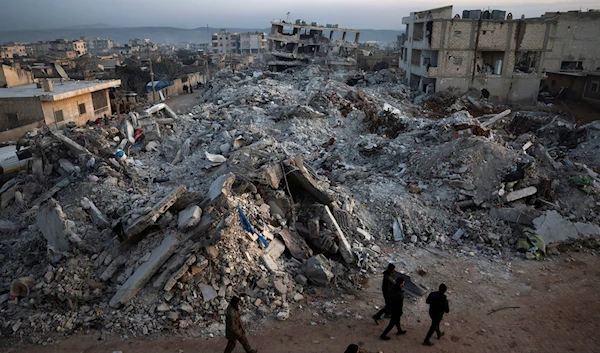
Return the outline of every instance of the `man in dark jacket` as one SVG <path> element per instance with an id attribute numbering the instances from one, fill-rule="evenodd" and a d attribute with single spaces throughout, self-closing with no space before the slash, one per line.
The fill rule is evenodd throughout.
<path id="1" fill-rule="evenodd" d="M 226 338 L 228 339 L 228 343 L 224 353 L 231 353 L 234 349 L 236 345 L 236 341 L 240 342 L 247 353 L 257 353 L 257 350 L 252 349 L 245 335 L 239 311 L 240 297 L 234 296 L 230 301 L 230 303 L 227 309 L 226 320 Z"/>
<path id="2" fill-rule="evenodd" d="M 440 284 L 438 292 L 431 292 L 425 302 L 430 305 L 429 312 L 432 322 L 423 344 L 427 346 L 431 346 L 434 344 L 429 340 L 435 331 L 439 340 L 444 334 L 444 332 L 441 332 L 439 326 L 442 320 L 444 313 L 449 313 L 449 304 L 445 294 L 447 288 L 445 284 Z"/>
<path id="3" fill-rule="evenodd" d="M 387 335 L 394 326 L 396 326 L 398 335 L 405 334 L 407 331 L 401 329 L 400 320 L 403 313 L 403 309 L 404 295 L 402 288 L 405 282 L 403 277 L 399 277 L 389 291 L 387 297 L 387 302 L 389 305 L 389 309 L 391 313 L 391 318 L 389 324 L 381 335 L 380 338 L 384 340 L 388 340 L 391 338 Z"/>
<path id="4" fill-rule="evenodd" d="M 382 291 L 386 305 L 374 315 L 372 317 L 377 325 L 381 319 L 382 315 L 388 312 L 387 295 L 390 289 L 394 283 L 395 265 L 390 263 L 387 268 L 383 273 L 382 287 Z"/>

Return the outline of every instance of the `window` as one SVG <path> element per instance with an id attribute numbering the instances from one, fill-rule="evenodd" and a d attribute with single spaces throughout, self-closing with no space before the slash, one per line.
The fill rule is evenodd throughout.
<path id="1" fill-rule="evenodd" d="M 7 115 L 8 121 L 8 125 L 10 129 L 15 128 L 19 126 L 19 121 L 18 116 L 17 114 L 9 113 Z"/>
<path id="2" fill-rule="evenodd" d="M 104 110 L 108 105 L 106 94 L 106 93 L 103 89 L 102 91 L 92 92 L 92 96 L 93 106 L 94 111 L 97 115 L 99 110 Z"/>
<path id="3" fill-rule="evenodd" d="M 60 122 L 64 121 L 64 117 L 63 112 L 62 110 L 58 110 L 54 112 L 55 123 L 56 122 Z"/>
<path id="4" fill-rule="evenodd" d="M 458 36 L 459 35 L 461 35 L 462 31 L 455 31 L 454 34 Z"/>
<path id="5" fill-rule="evenodd" d="M 81 103 L 80 105 L 79 103 L 79 111 L 80 115 L 82 115 L 86 113 L 86 108 L 85 103 Z"/>
<path id="6" fill-rule="evenodd" d="M 590 88 L 590 92 L 596 93 L 600 92 L 600 82 L 598 81 L 592 81 Z"/>
<path id="7" fill-rule="evenodd" d="M 560 71 L 583 71 L 582 61 L 562 61 Z"/>

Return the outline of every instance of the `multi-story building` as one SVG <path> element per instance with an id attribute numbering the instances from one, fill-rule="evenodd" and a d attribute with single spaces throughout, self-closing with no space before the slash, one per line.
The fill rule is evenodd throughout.
<path id="1" fill-rule="evenodd" d="M 99 52 L 107 52 L 111 50 L 114 46 L 114 41 L 110 39 L 106 39 L 94 38 L 92 39 L 86 41 L 86 42 L 90 51 Z"/>
<path id="2" fill-rule="evenodd" d="M 544 18 L 522 19 L 512 19 L 512 14 L 507 14 L 503 11 L 465 11 L 462 18 L 458 15 L 452 17 L 452 6 L 412 13 L 401 20 L 406 26 L 406 36 L 401 39 L 401 48 L 399 65 L 405 72 L 405 80 L 411 87 L 426 92 L 442 91 L 452 87 L 464 91 L 471 89 L 480 90 L 485 97 L 501 102 L 532 102 L 537 99 L 540 82 L 545 77 L 543 64 L 550 49 L 549 45 L 551 29 L 556 23 L 551 19 Z"/>
<path id="3" fill-rule="evenodd" d="M 15 57 L 25 56 L 29 54 L 28 53 L 25 45 L 17 44 L 12 44 L 10 45 L 0 46 L 0 59 L 12 59 Z"/>
<path id="4" fill-rule="evenodd" d="M 271 31 L 268 37 L 268 47 L 273 59 L 269 61 L 269 65 L 272 70 L 283 70 L 287 68 L 305 65 L 312 60 L 320 59 L 331 67 L 356 67 L 356 61 L 353 57 L 356 50 L 360 35 L 360 30 L 340 28 L 337 24 L 322 26 L 314 22 L 308 23 L 299 19 L 294 23 L 279 20 L 271 21 Z M 355 35 L 354 42 L 346 41 L 347 32 Z M 336 33 L 342 37 L 333 39 Z"/>
<path id="5" fill-rule="evenodd" d="M 259 32 L 248 32 L 244 33 L 240 33 L 239 38 L 239 54 L 244 55 L 257 55 L 262 54 L 266 51 L 267 45 L 267 37 L 265 33 Z"/>
<path id="6" fill-rule="evenodd" d="M 237 54 L 238 50 L 239 40 L 239 33 L 231 33 L 224 29 L 220 29 L 220 32 L 212 34 L 210 53 L 214 55 L 228 55 Z"/>
<path id="7" fill-rule="evenodd" d="M 590 11 L 586 12 L 572 11 L 561 13 L 546 13 L 541 17 L 555 23 L 552 27 L 549 34 L 548 49 L 541 64 L 548 77 L 542 83 L 542 87 L 556 96 L 576 101 L 586 101 L 600 106 L 600 11 Z"/>

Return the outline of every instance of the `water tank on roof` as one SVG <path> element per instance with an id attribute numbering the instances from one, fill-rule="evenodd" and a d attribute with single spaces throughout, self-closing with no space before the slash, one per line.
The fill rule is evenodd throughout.
<path id="1" fill-rule="evenodd" d="M 318 23 L 317 22 L 313 22 L 312 21 L 311 26 L 318 26 Z"/>
<path id="2" fill-rule="evenodd" d="M 299 25 L 303 22 L 302 21 L 301 19 L 297 19 L 295 22 L 295 24 Z"/>
<path id="3" fill-rule="evenodd" d="M 491 15 L 490 11 L 486 10 L 487 11 L 484 11 L 482 15 L 482 19 L 491 19 Z"/>
<path id="4" fill-rule="evenodd" d="M 504 20 L 506 16 L 506 11 L 497 10 L 493 10 L 491 16 L 492 19 L 497 20 Z"/>
<path id="5" fill-rule="evenodd" d="M 470 15 L 470 11 L 468 10 L 464 10 L 462 16 L 463 19 L 471 18 L 469 17 Z"/>
<path id="6" fill-rule="evenodd" d="M 463 11 L 463 19 L 480 19 L 481 15 L 481 10 L 467 10 Z"/>

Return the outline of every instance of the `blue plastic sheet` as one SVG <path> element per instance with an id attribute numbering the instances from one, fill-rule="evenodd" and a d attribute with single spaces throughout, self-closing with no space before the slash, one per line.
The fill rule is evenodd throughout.
<path id="1" fill-rule="evenodd" d="M 268 248 L 268 243 L 264 237 L 259 233 L 254 230 L 240 206 L 238 204 L 238 209 L 240 217 L 240 222 L 243 229 L 253 234 L 257 235 L 260 242 L 263 246 L 264 248 Z"/>

